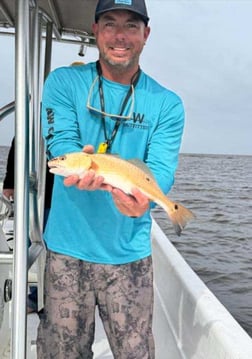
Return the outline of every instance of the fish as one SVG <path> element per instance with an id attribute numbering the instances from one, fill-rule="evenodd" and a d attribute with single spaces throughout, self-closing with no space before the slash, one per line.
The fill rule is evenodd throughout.
<path id="1" fill-rule="evenodd" d="M 188 221 L 192 220 L 195 216 L 191 211 L 180 204 L 169 199 L 163 192 L 156 181 L 151 171 L 143 161 L 136 159 L 126 160 L 117 155 L 96 153 L 75 152 L 62 155 L 54 158 L 48 161 L 49 172 L 66 177 L 72 175 L 77 175 L 81 178 L 85 175 L 86 171 L 91 170 L 95 171 L 96 175 L 104 177 L 104 183 L 121 190 L 127 194 L 132 194 L 132 189 L 136 188 L 142 192 L 149 200 L 154 202 L 160 206 L 165 210 L 173 225 L 176 234 L 180 236 L 182 231 L 186 225 Z"/>

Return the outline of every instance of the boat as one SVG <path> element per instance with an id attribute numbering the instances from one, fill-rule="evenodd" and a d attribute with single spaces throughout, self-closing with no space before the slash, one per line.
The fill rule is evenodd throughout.
<path id="1" fill-rule="evenodd" d="M 36 332 L 40 317 L 36 313 L 26 314 L 27 283 L 35 283 L 38 287 L 39 309 L 43 307 L 43 268 L 45 251 L 42 234 L 45 175 L 45 156 L 40 130 L 40 108 L 41 90 L 44 80 L 50 71 L 53 41 L 59 41 L 67 44 L 75 44 L 79 46 L 79 53 L 83 54 L 89 46 L 95 46 L 95 41 L 91 29 L 96 0 L 75 0 L 74 4 L 68 0 L 0 0 L 0 36 L 14 36 L 16 44 L 15 63 L 15 100 L 0 109 L 0 127 L 2 120 L 6 121 L 9 115 L 15 111 L 15 134 L 16 142 L 15 165 L 15 198 L 14 205 L 1 195 L 0 200 L 0 359 L 36 359 Z M 252 339 L 193 271 L 153 219 L 152 232 L 154 272 L 154 286 L 155 296 L 153 329 L 155 338 L 157 359 L 252 359 Z M 97 315 L 96 337 L 94 347 L 94 357 L 98 359 L 113 358 L 103 329 Z M 32 243 L 28 251 L 27 244 L 28 237 Z M 44 67 L 42 72 L 41 67 L 42 62 Z"/>

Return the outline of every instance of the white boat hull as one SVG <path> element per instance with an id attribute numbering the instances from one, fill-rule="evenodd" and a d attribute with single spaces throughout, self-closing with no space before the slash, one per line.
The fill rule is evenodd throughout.
<path id="1" fill-rule="evenodd" d="M 155 298 L 156 298 L 154 318 L 154 330 L 156 342 L 156 359 L 252 359 L 252 340 L 249 336 L 188 265 L 164 234 L 158 225 L 153 220 L 153 251 L 155 286 Z"/>

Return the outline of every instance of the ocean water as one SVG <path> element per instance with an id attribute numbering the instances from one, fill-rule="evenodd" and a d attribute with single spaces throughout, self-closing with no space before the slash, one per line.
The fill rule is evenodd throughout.
<path id="1" fill-rule="evenodd" d="M 252 156 L 212 155 L 181 155 L 178 169 L 176 175 L 175 185 L 169 195 L 171 199 L 178 201 L 193 211 L 197 217 L 194 221 L 190 222 L 180 237 L 175 236 L 170 222 L 164 211 L 159 208 L 155 209 L 154 216 L 160 226 L 184 258 L 212 291 L 231 313 L 245 330 L 252 336 Z"/>
<path id="2" fill-rule="evenodd" d="M 162 209 L 158 207 L 153 211 L 153 215 L 163 230 L 184 258 L 217 297 L 232 314 L 244 329 L 252 336 L 252 156 L 181 154 L 175 184 L 168 197 L 174 200 L 178 201 L 193 211 L 197 217 L 194 221 L 190 222 L 180 237 L 175 236 L 171 223 Z M 4 177 L 8 147 L 0 147 L 0 182 Z"/>

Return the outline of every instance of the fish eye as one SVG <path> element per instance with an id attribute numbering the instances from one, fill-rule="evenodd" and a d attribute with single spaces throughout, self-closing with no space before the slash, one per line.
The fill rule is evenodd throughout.
<path id="1" fill-rule="evenodd" d="M 63 161 L 67 158 L 66 157 L 65 155 L 57 157 L 59 158 L 59 160 Z"/>

